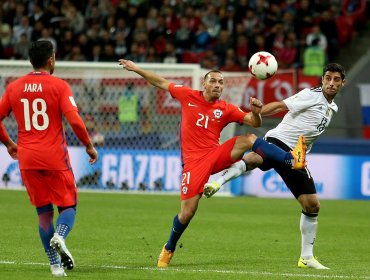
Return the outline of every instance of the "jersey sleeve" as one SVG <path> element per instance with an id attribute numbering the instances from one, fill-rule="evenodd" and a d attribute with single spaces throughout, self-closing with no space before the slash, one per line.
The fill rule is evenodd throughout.
<path id="1" fill-rule="evenodd" d="M 62 87 L 60 98 L 60 106 L 62 111 L 64 115 L 69 112 L 72 111 L 78 111 L 77 105 L 73 97 L 73 95 L 72 91 L 70 87 L 65 81 L 61 80 L 61 89 Z"/>
<path id="2" fill-rule="evenodd" d="M 290 111 L 294 113 L 294 112 L 298 112 L 308 108 L 315 104 L 316 100 L 313 95 L 314 93 L 309 90 L 311 89 L 306 89 L 302 90 L 296 94 L 284 100 L 284 102 Z"/>
<path id="3" fill-rule="evenodd" d="M 172 97 L 182 102 L 186 99 L 187 95 L 189 95 L 193 90 L 190 88 L 186 86 L 174 84 L 175 83 L 171 83 L 168 89 Z"/>
<path id="4" fill-rule="evenodd" d="M 8 116 L 11 111 L 10 101 L 9 100 L 8 95 L 8 91 L 6 90 L 4 94 L 0 100 L 0 121 L 6 117 L 7 116 Z"/>
<path id="5" fill-rule="evenodd" d="M 228 104 L 228 109 L 230 113 L 228 118 L 228 122 L 236 122 L 240 124 L 243 124 L 244 119 L 247 114 L 247 113 L 242 110 L 238 107 L 232 104 Z"/>

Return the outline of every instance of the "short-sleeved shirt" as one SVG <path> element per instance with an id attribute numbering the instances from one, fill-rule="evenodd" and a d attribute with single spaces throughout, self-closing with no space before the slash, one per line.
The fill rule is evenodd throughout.
<path id="1" fill-rule="evenodd" d="M 197 160 L 210 152 L 215 148 L 220 146 L 219 140 L 222 129 L 228 124 L 232 122 L 236 122 L 242 124 L 246 113 L 236 106 L 219 99 L 213 102 L 207 102 L 204 98 L 202 91 L 194 90 L 188 87 L 171 83 L 169 86 L 169 90 L 172 96 L 181 102 L 181 121 L 179 129 L 179 138 L 181 145 L 181 155 L 183 163 L 193 160 Z"/>
<path id="2" fill-rule="evenodd" d="M 284 102 L 287 106 L 289 110 L 277 127 L 267 132 L 265 137 L 272 137 L 280 140 L 292 149 L 296 146 L 299 135 L 305 135 L 307 147 L 307 152 L 309 152 L 314 142 L 320 134 L 322 134 L 330 123 L 334 112 L 338 112 L 338 108 L 333 100 L 330 104 L 323 94 L 321 86 L 316 88 L 305 89 L 290 97 L 284 100 Z"/>
<path id="3" fill-rule="evenodd" d="M 5 92 L 0 101 L 0 120 L 13 112 L 18 125 L 18 154 L 20 169 L 66 170 L 71 168 L 62 121 L 62 115 L 72 111 L 77 111 L 77 107 L 70 88 L 66 82 L 45 72 L 31 72 L 8 85 Z"/>

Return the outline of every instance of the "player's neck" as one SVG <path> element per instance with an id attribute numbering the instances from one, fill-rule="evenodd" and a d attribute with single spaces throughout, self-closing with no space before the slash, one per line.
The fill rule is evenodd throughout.
<path id="1" fill-rule="evenodd" d="M 45 73 L 45 72 L 49 74 L 50 74 L 50 69 L 44 68 L 34 68 L 33 71 L 35 73 Z"/>

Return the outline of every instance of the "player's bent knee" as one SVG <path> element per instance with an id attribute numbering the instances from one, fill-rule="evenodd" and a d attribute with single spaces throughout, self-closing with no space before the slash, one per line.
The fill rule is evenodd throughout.
<path id="1" fill-rule="evenodd" d="M 250 150 L 257 138 L 256 134 L 248 133 L 247 134 L 239 136 L 238 138 L 237 145 L 240 145 L 240 149 L 241 148 L 245 150 Z"/>

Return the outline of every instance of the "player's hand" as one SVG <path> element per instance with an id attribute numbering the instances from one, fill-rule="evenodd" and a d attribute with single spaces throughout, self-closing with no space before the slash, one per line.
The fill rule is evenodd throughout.
<path id="1" fill-rule="evenodd" d="M 16 145 L 13 141 L 11 144 L 7 145 L 7 150 L 9 154 L 14 160 L 18 160 L 18 156 L 17 153 L 18 149 L 17 148 L 17 143 Z"/>
<path id="2" fill-rule="evenodd" d="M 117 60 L 119 61 L 119 65 L 122 65 L 124 69 L 128 70 L 129 71 L 134 71 L 138 68 L 136 64 L 133 62 L 129 60 L 121 59 Z"/>
<path id="3" fill-rule="evenodd" d="M 98 159 L 98 154 L 96 150 L 92 144 L 88 144 L 90 145 L 86 146 L 86 152 L 89 156 L 90 157 L 89 162 L 91 164 L 95 164 Z"/>
<path id="4" fill-rule="evenodd" d="M 256 114 L 260 114 L 261 112 L 261 111 L 263 104 L 260 100 L 256 99 L 257 98 L 250 97 L 250 101 L 249 106 L 252 113 Z"/>

